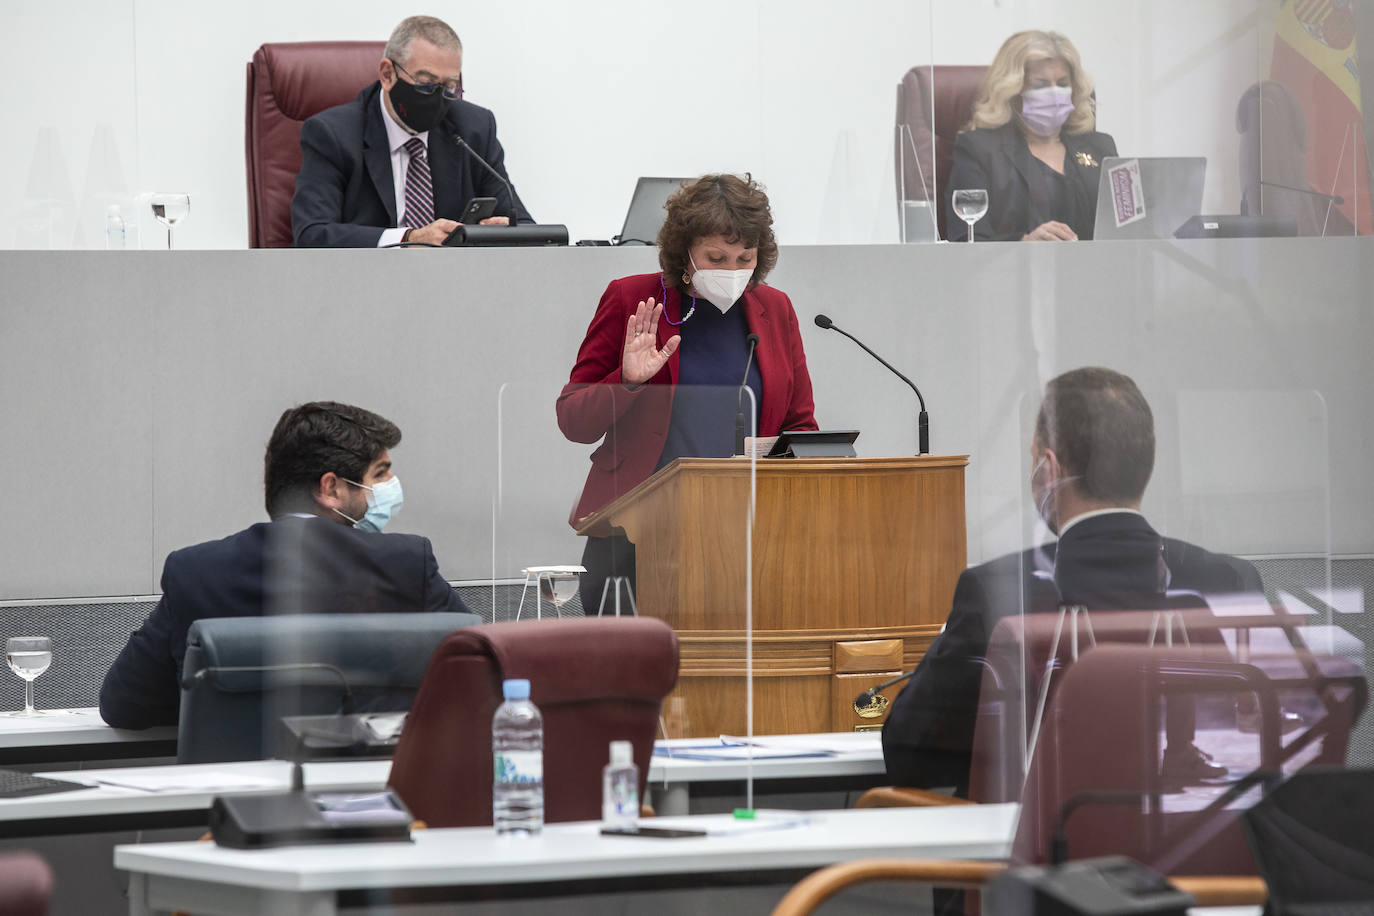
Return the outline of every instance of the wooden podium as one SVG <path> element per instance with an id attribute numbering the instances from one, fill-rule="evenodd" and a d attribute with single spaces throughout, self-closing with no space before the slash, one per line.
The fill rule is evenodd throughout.
<path id="1" fill-rule="evenodd" d="M 746 726 L 746 559 L 752 542 L 752 599 L 754 734 L 842 731 L 881 727 L 882 718 L 862 718 L 852 709 L 856 694 L 915 665 L 947 617 L 956 580 L 966 565 L 964 478 L 967 456 L 920 456 L 895 458 L 725 459 L 678 459 L 581 523 L 578 534 L 602 534 L 621 529 L 637 547 L 637 605 L 639 613 L 661 618 L 676 629 L 681 645 L 680 680 L 664 709 L 680 735 L 700 737 L 744 733 Z M 751 535 L 748 520 L 752 475 L 756 517 Z"/>

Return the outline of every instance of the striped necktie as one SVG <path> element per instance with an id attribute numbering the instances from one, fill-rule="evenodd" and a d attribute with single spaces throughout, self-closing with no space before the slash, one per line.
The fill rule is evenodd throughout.
<path id="1" fill-rule="evenodd" d="M 399 225 L 414 228 L 421 228 L 434 221 L 432 180 L 424 142 L 417 138 L 411 138 L 405 144 L 405 148 L 409 154 L 410 158 L 406 174 L 404 194 L 405 198 L 405 213 Z"/>

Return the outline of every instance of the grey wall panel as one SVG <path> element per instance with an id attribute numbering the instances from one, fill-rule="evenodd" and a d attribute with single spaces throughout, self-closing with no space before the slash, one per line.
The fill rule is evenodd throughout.
<path id="1" fill-rule="evenodd" d="M 130 262 L 101 251 L 76 259 L 58 252 L 6 252 L 0 260 L 0 449 L 10 467 L 0 502 L 6 519 L 0 525 L 0 598 L 149 593 L 162 558 L 153 555 L 152 389 L 155 348 L 152 323 L 154 303 L 175 296 L 174 275 L 137 276 Z"/>
<path id="2" fill-rule="evenodd" d="M 448 578 L 485 578 L 516 575 L 521 565 L 575 562 L 581 547 L 565 523 L 586 472 L 590 447 L 564 442 L 554 424 L 553 403 L 607 280 L 655 268 L 656 252 L 643 248 L 534 250 L 0 253 L 0 438 L 23 459 L 6 497 L 12 523 L 0 528 L 0 598 L 152 592 L 163 556 L 175 547 L 228 533 L 261 518 L 262 448 L 280 410 L 304 399 L 331 397 L 363 404 L 394 418 L 406 434 L 394 457 L 407 494 L 396 528 L 430 535 Z M 935 451 L 972 454 L 967 487 L 970 561 L 1014 548 L 1034 533 L 1024 482 L 1030 421 L 1043 380 L 1077 364 L 1108 364 L 1136 376 L 1157 411 L 1161 457 L 1146 509 L 1167 531 L 1238 552 L 1276 554 L 1326 550 L 1350 554 L 1374 550 L 1374 485 L 1366 471 L 1374 425 L 1365 402 L 1374 382 L 1370 360 L 1374 245 L 1369 239 L 1043 245 L 838 246 L 784 248 L 773 280 L 797 305 L 823 425 L 861 427 L 860 454 L 910 454 L 916 447 L 914 396 L 849 342 L 809 323 L 823 311 L 916 379 L 928 400 Z"/>

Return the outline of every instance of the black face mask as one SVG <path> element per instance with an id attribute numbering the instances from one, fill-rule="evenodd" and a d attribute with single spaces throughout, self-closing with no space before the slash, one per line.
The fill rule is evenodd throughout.
<path id="1" fill-rule="evenodd" d="M 393 110 L 402 122 L 416 132 L 425 132 L 433 128 L 442 120 L 448 109 L 448 100 L 443 96 L 441 88 L 427 95 L 420 93 L 413 84 L 409 83 L 397 76 L 395 84 L 389 91 L 389 96 Z"/>

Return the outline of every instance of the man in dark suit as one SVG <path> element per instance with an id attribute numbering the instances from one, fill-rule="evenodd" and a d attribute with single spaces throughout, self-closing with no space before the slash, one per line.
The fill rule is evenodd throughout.
<path id="1" fill-rule="evenodd" d="M 457 226 L 467 202 L 476 197 L 496 198 L 498 215 L 481 220 L 482 224 L 506 224 L 512 210 L 523 223 L 533 221 L 517 196 L 454 138 L 459 137 L 506 179 L 503 153 L 492 112 L 462 99 L 462 45 L 454 31 L 439 19 L 418 16 L 405 19 L 392 33 L 379 66 L 379 81 L 364 89 L 353 102 L 327 109 L 305 121 L 301 133 L 302 162 L 292 203 L 293 234 L 297 247 L 374 247 L 406 241 L 440 244 Z"/>
<path id="2" fill-rule="evenodd" d="M 174 551 L 167 557 L 162 577 L 162 598 L 140 629 L 134 632 L 107 674 L 99 697 L 102 719 L 115 727 L 138 728 L 177 724 L 187 630 L 201 618 L 281 614 L 363 612 L 468 612 L 463 601 L 441 576 L 429 540 L 416 535 L 380 533 L 402 502 L 399 478 L 393 474 L 389 450 L 399 444 L 401 432 L 392 422 L 361 408 L 333 402 L 311 402 L 283 412 L 273 432 L 265 454 L 266 508 L 272 519 L 225 538 Z"/>
<path id="3" fill-rule="evenodd" d="M 1153 414 L 1133 380 L 1109 369 L 1086 368 L 1065 373 L 1048 383 L 1033 435 L 1031 487 L 1038 511 L 1059 541 L 996 559 L 965 571 L 958 580 L 948 621 L 892 707 L 882 733 L 887 775 L 898 784 L 928 788 L 950 786 L 966 798 L 984 657 L 993 628 L 1003 617 L 1020 613 L 1050 613 L 1065 605 L 1082 605 L 1091 610 L 1146 610 L 1167 605 L 1169 591 L 1193 591 L 1203 596 L 1238 592 L 1263 593 L 1259 574 L 1250 563 L 1157 534 L 1138 510 L 1154 464 Z M 1226 774 L 1192 743 L 1195 709 L 1187 699 L 1168 706 L 1165 778 L 1180 785 Z"/>

